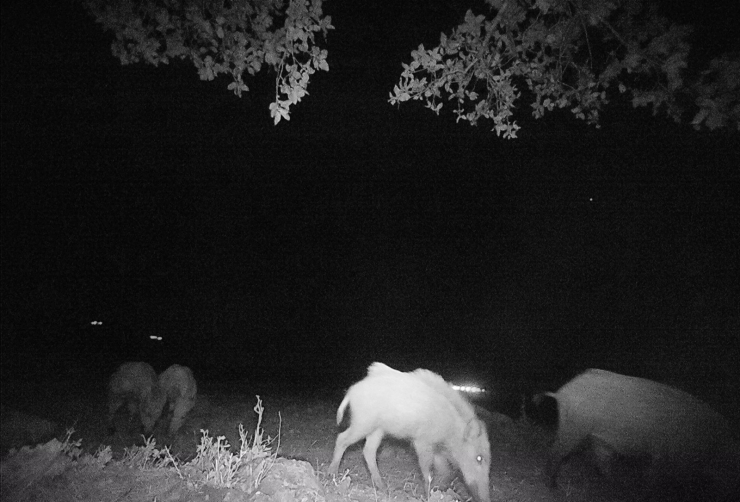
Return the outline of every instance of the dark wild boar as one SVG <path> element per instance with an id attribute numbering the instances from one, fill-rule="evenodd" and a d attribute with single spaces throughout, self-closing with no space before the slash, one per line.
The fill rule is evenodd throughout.
<path id="1" fill-rule="evenodd" d="M 590 369 L 578 376 L 550 395 L 557 400 L 559 417 L 557 434 L 547 469 L 551 486 L 556 487 L 559 470 L 570 456 L 589 446 L 608 465 L 607 457 L 636 459 L 636 466 L 644 463 L 649 485 L 660 490 L 669 485 L 700 482 L 700 500 L 730 500 L 735 495 L 740 475 L 740 447 L 727 421 L 705 403 L 685 392 L 657 382 L 596 369 Z"/>
<path id="2" fill-rule="evenodd" d="M 159 392 L 163 394 L 166 405 L 165 411 L 168 419 L 171 413 L 170 422 L 168 428 L 168 434 L 173 435 L 181 428 L 187 415 L 194 406 L 197 394 L 197 385 L 192 371 L 187 367 L 175 364 L 165 370 L 158 378 L 158 382 Z"/>
<path id="3" fill-rule="evenodd" d="M 115 430 L 114 420 L 116 413 L 122 406 L 126 406 L 130 417 L 138 415 L 144 432 L 150 434 L 161 414 L 162 408 L 164 403 L 159 394 L 157 386 L 157 375 L 152 366 L 144 362 L 128 362 L 122 364 L 110 378 L 108 386 L 108 424 L 109 434 L 113 434 Z"/>

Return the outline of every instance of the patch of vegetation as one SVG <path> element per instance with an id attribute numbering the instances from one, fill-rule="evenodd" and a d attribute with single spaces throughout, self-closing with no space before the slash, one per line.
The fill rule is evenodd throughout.
<path id="1" fill-rule="evenodd" d="M 205 486 L 216 488 L 235 489 L 249 494 L 254 492 L 274 464 L 279 446 L 279 432 L 275 438 L 265 435 L 261 426 L 264 409 L 258 395 L 254 409 L 258 419 L 253 436 L 249 436 L 243 425 L 239 424 L 240 448 L 235 454 L 223 435 L 212 439 L 207 430 L 201 430 L 202 435 L 195 457 L 184 464 L 173 456 L 167 446 L 158 447 L 153 437 L 144 438 L 144 445 L 126 448 L 121 460 L 114 460 L 110 446 L 102 446 L 94 454 L 84 453 L 81 439 L 72 440 L 73 429 L 68 430 L 63 440 L 54 439 L 46 443 L 11 450 L 0 464 L 3 499 L 11 501 L 50 500 L 114 500 L 122 493 L 130 499 L 139 500 L 133 493 L 142 477 L 150 481 L 161 475 L 163 480 L 155 485 L 171 488 L 184 486 L 194 489 Z M 97 478 L 102 478 L 101 482 L 95 483 Z"/>
<path id="2" fill-rule="evenodd" d="M 267 473 L 274 462 L 279 448 L 279 434 L 274 438 L 270 437 L 264 438 L 264 431 L 261 426 L 264 409 L 260 398 L 257 396 L 257 403 L 254 409 L 258 416 L 258 421 L 251 441 L 243 425 L 239 424 L 240 447 L 238 454 L 231 453 L 231 447 L 224 436 L 210 437 L 207 430 L 201 430 L 202 435 L 200 443 L 197 448 L 197 454 L 195 458 L 183 466 L 181 475 L 186 475 L 191 478 L 218 487 L 231 488 L 238 487 L 248 493 L 254 492 Z M 272 453 L 272 444 L 277 440 L 278 444 Z"/>

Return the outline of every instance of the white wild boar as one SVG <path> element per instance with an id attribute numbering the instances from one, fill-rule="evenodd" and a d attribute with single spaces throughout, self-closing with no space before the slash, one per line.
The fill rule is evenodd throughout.
<path id="1" fill-rule="evenodd" d="M 570 456 L 588 446 L 600 457 L 608 456 L 611 449 L 615 455 L 638 460 L 646 465 L 650 484 L 654 486 L 699 481 L 701 493 L 713 495 L 700 495 L 702 500 L 731 500 L 737 488 L 740 474 L 740 448 L 727 421 L 707 405 L 689 394 L 669 386 L 652 381 L 591 368 L 550 395 L 557 400 L 559 420 L 557 435 L 547 469 L 551 486 L 556 486 L 559 469 Z"/>
<path id="2" fill-rule="evenodd" d="M 459 468 L 471 493 L 481 502 L 490 502 L 489 489 L 490 449 L 486 427 L 476 416 L 472 405 L 437 374 L 421 369 L 404 373 L 377 362 L 370 365 L 366 378 L 354 384 L 347 392 L 337 411 L 337 425 L 342 422 L 345 410 L 349 405 L 351 417 L 349 428 L 338 435 L 332 461 L 328 470 L 330 474 L 337 474 L 340 462 L 347 447 L 365 438 L 363 453 L 374 483 L 379 488 L 385 488 L 376 464 L 376 452 L 385 434 L 411 441 L 415 449 L 428 493 L 430 488 L 432 464 L 439 470 L 450 460 Z"/>
<path id="3" fill-rule="evenodd" d="M 114 419 L 117 411 L 123 406 L 127 406 L 130 417 L 138 413 L 144 431 L 147 435 L 152 431 L 161 414 L 163 403 L 157 388 L 157 375 L 152 366 L 144 362 L 128 362 L 122 364 L 110 378 L 108 386 L 108 426 L 110 435 L 115 432 L 115 426 Z"/>
<path id="4" fill-rule="evenodd" d="M 187 415 L 194 406 L 197 394 L 197 387 L 195 379 L 191 370 L 187 367 L 174 364 L 161 373 L 158 379 L 159 390 L 165 397 L 167 405 L 166 413 L 172 415 L 168 430 L 168 435 L 174 435 L 181 427 Z"/>

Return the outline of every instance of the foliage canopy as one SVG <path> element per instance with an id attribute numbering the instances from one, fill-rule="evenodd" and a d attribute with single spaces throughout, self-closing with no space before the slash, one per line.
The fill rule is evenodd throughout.
<path id="1" fill-rule="evenodd" d="M 740 131 L 740 58 L 738 54 L 725 54 L 712 60 L 706 70 L 691 79 L 685 76 L 688 65 L 690 27 L 673 24 L 659 14 L 655 5 L 644 0 L 485 0 L 489 13 L 476 15 L 469 9 L 463 23 L 454 28 L 449 36 L 442 33 L 438 47 L 427 49 L 422 45 L 411 53 L 412 61 L 403 65 L 403 72 L 389 99 L 392 104 L 421 99 L 434 113 L 439 113 L 445 99 L 456 102 L 456 118 L 474 125 L 482 118 L 493 120 L 493 130 L 506 138 L 515 138 L 519 127 L 513 117 L 519 99 L 529 100 L 535 119 L 556 108 L 568 108 L 577 117 L 598 126 L 601 109 L 609 100 L 609 91 L 616 87 L 620 93 L 631 93 L 633 106 L 652 106 L 654 114 L 662 110 L 679 122 L 694 103 L 695 110 L 692 124 L 698 129 L 702 124 L 711 129 L 735 125 Z"/>
<path id="2" fill-rule="evenodd" d="M 269 106 L 275 125 L 282 119 L 290 120 L 289 109 L 306 95 L 310 76 L 318 70 L 328 71 L 327 50 L 317 45 L 316 34 L 326 35 L 332 28 L 330 16 L 323 16 L 322 0 L 159 0 L 83 0 L 85 6 L 102 28 L 116 33 L 111 52 L 125 65 L 141 61 L 157 66 L 161 63 L 166 64 L 173 58 L 192 60 L 202 80 L 214 80 L 219 74 L 229 74 L 234 79 L 227 87 L 238 96 L 249 89 L 243 78 L 245 71 L 253 77 L 266 65 L 277 71 L 275 101 Z"/>
<path id="3" fill-rule="evenodd" d="M 679 122 L 691 112 L 694 128 L 740 127 L 740 53 L 717 55 L 701 72 L 688 67 L 691 27 L 669 23 L 650 0 L 485 0 L 486 12 L 480 15 L 468 10 L 464 20 L 448 34 L 441 33 L 439 45 L 429 50 L 421 45 L 413 52 L 389 98 L 391 105 L 418 99 L 438 115 L 445 101 L 454 101 L 456 118 L 476 125 L 480 119 L 491 119 L 495 133 L 514 139 L 520 127 L 514 119 L 522 101 L 529 103 L 534 118 L 541 118 L 548 110 L 569 109 L 575 116 L 598 127 L 601 110 L 618 93 L 629 93 L 634 106 L 651 106 L 654 114 L 662 112 Z M 276 71 L 275 98 L 269 108 L 275 124 L 290 117 L 290 107 L 306 96 L 310 76 L 318 70 L 328 71 L 327 50 L 320 46 L 316 34 L 325 38 L 332 27 L 330 16 L 324 16 L 320 0 L 82 0 L 86 8 L 104 29 L 114 31 L 113 54 L 126 64 L 143 61 L 156 66 L 176 58 L 192 60 L 202 80 L 212 80 L 220 74 L 229 74 L 233 80 L 227 87 L 238 96 L 249 89 L 244 80 L 244 71 L 254 77 L 265 65 Z"/>

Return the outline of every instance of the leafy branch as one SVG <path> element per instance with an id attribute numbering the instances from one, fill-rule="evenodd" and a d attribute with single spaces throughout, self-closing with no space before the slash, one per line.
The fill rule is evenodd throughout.
<path id="1" fill-rule="evenodd" d="M 412 62 L 402 64 L 403 72 L 389 99 L 391 105 L 415 99 L 424 101 L 426 107 L 438 114 L 445 100 L 456 102 L 456 118 L 476 125 L 479 119 L 491 119 L 497 135 L 514 139 L 520 127 L 513 118 L 519 99 L 529 100 L 534 118 L 541 118 L 548 110 L 567 108 L 578 118 L 598 127 L 602 107 L 609 103 L 608 90 L 612 88 L 631 93 L 633 106 L 652 106 L 654 114 L 662 110 L 675 120 L 681 120 L 688 104 L 693 101 L 699 109 L 692 122 L 696 128 L 703 124 L 712 129 L 735 123 L 740 131 L 740 57 L 727 55 L 714 60 L 699 79 L 689 83 L 684 75 L 688 60 L 690 27 L 671 24 L 657 13 L 657 8 L 643 0 L 485 0 L 491 10 L 488 15 L 476 15 L 469 9 L 462 24 L 454 28 L 449 36 L 441 33 L 439 46 L 427 50 L 422 44 L 411 53 Z"/>
<path id="2" fill-rule="evenodd" d="M 84 5 L 103 29 L 112 31 L 116 37 L 112 45 L 112 52 L 124 65 L 143 61 L 152 65 L 167 64 L 175 58 L 192 60 L 202 80 L 213 80 L 221 74 L 229 74 L 233 80 L 227 87 L 238 96 L 249 89 L 244 80 L 244 71 L 254 77 L 265 64 L 277 72 L 274 102 L 269 106 L 275 125 L 282 119 L 290 120 L 290 106 L 299 102 L 306 95 L 310 76 L 318 70 L 328 71 L 327 50 L 320 47 L 315 39 L 318 32 L 325 38 L 332 28 L 330 16 L 323 16 L 322 0 L 115 0 L 83 0 Z"/>

